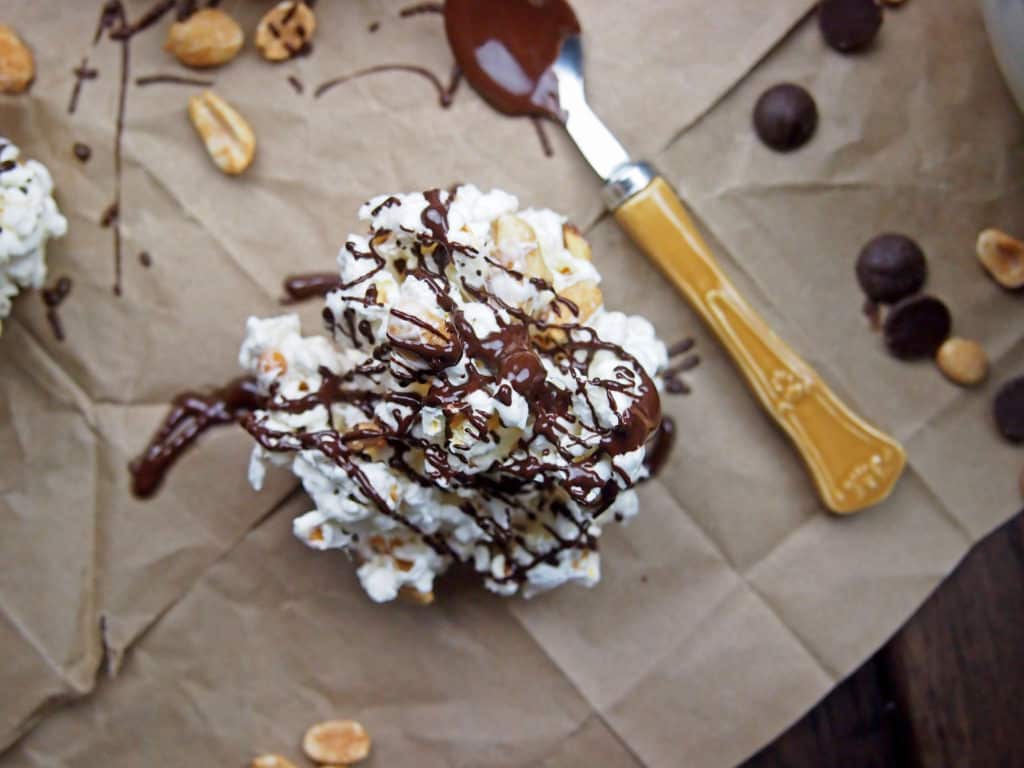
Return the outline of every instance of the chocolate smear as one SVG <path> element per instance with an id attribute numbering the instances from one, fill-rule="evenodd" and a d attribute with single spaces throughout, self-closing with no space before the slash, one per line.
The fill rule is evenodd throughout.
<path id="1" fill-rule="evenodd" d="M 41 296 L 46 308 L 46 317 L 57 341 L 63 341 L 65 337 L 63 326 L 58 313 L 58 308 L 69 295 L 73 286 L 71 278 L 62 275 L 52 287 L 42 289 Z"/>

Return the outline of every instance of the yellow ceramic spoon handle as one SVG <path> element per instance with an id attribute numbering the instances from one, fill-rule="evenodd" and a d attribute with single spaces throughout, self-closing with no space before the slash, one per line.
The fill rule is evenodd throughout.
<path id="1" fill-rule="evenodd" d="M 617 221 L 678 288 L 726 347 L 762 404 L 794 442 L 810 470 L 825 505 L 836 513 L 851 513 L 883 500 L 895 485 L 905 465 L 905 452 L 899 443 L 853 414 L 815 373 L 788 345 L 772 332 L 721 271 L 673 189 L 660 176 L 613 211 Z"/>

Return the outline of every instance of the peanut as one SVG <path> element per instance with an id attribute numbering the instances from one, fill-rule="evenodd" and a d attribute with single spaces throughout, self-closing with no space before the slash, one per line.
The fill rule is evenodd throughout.
<path id="1" fill-rule="evenodd" d="M 573 317 L 566 307 L 562 304 L 556 304 L 560 322 L 585 322 L 603 302 L 603 296 L 599 287 L 594 281 L 585 280 L 572 284 L 558 293 L 562 298 L 572 302 L 578 309 L 578 316 Z"/>
<path id="2" fill-rule="evenodd" d="M 350 720 L 331 720 L 312 726 L 306 733 L 303 739 L 303 750 L 310 759 L 321 764 L 335 763 L 350 764 L 363 760 L 369 755 L 371 744 L 370 738 L 364 727 L 358 722 Z"/>
<path id="3" fill-rule="evenodd" d="M 383 435 L 383 430 L 379 424 L 370 421 L 358 423 L 354 426 L 352 431 L 362 436 L 351 440 L 346 440 L 346 445 L 351 451 L 368 454 L 373 458 L 377 458 L 387 446 L 387 442 Z M 373 436 L 375 434 L 380 435 L 379 437 Z"/>
<path id="4" fill-rule="evenodd" d="M 537 237 L 531 225 L 519 217 L 512 215 L 502 215 L 492 223 L 492 235 L 497 248 L 498 261 L 505 267 L 523 271 L 527 276 L 539 278 L 549 282 L 553 279 L 552 274 L 544 262 L 538 243 Z"/>
<path id="5" fill-rule="evenodd" d="M 408 585 L 404 585 L 399 590 L 399 597 L 404 601 L 411 604 L 427 606 L 433 603 L 435 599 L 434 592 L 422 592 Z"/>
<path id="6" fill-rule="evenodd" d="M 171 25 L 163 49 L 172 54 L 184 65 L 196 68 L 206 68 L 219 66 L 232 60 L 242 48 L 244 41 L 244 34 L 238 23 L 228 14 L 218 8 L 205 8 L 194 13 L 186 19 Z"/>
<path id="7" fill-rule="evenodd" d="M 281 756 L 273 754 L 265 754 L 252 759 L 251 768 L 297 768 L 292 762 Z"/>
<path id="8" fill-rule="evenodd" d="M 250 126 L 238 112 L 220 97 L 211 91 L 206 91 L 200 95 L 192 97 L 189 102 L 189 114 L 213 161 L 225 174 L 238 175 L 245 171 L 253 161 L 256 145 L 255 137 Z"/>
<path id="9" fill-rule="evenodd" d="M 995 280 L 1008 289 L 1018 289 L 1024 287 L 1024 243 L 997 229 L 987 229 L 980 233 L 977 243 L 977 257 Z"/>
<path id="10" fill-rule="evenodd" d="M 307 50 L 316 28 L 315 16 L 309 6 L 301 0 L 286 0 L 278 3 L 265 14 L 257 26 L 255 41 L 257 47 L 265 59 L 274 62 L 287 60 L 303 51 Z"/>
<path id="11" fill-rule="evenodd" d="M 957 337 L 952 337 L 942 344 L 937 353 L 936 359 L 939 368 L 951 381 L 964 386 L 973 386 L 979 384 L 987 377 L 989 366 L 988 358 L 983 348 L 977 342 Z"/>
<path id="12" fill-rule="evenodd" d="M 24 92 L 32 81 L 35 75 L 33 56 L 27 47 L 12 28 L 6 25 L 0 24 L 0 92 L 14 94 Z"/>
<path id="13" fill-rule="evenodd" d="M 563 238 L 566 249 L 576 258 L 582 259 L 588 262 L 592 260 L 592 256 L 591 247 L 578 228 L 570 224 L 565 224 L 563 227 Z"/>

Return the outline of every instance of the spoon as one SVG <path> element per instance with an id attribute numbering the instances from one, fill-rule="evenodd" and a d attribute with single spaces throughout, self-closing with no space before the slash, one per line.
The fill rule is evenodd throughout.
<path id="1" fill-rule="evenodd" d="M 790 438 L 806 464 L 824 504 L 835 513 L 851 513 L 876 504 L 888 496 L 905 467 L 906 455 L 900 444 L 853 413 L 822 380 L 819 375 L 769 328 L 720 268 L 676 193 L 646 162 L 635 162 L 587 104 L 584 88 L 581 27 L 566 0 L 446 0 L 445 27 L 453 53 L 468 82 L 496 109 L 507 114 L 547 117 L 563 125 L 595 172 L 604 180 L 604 200 L 620 225 L 691 304 L 729 353 L 763 407 Z"/>

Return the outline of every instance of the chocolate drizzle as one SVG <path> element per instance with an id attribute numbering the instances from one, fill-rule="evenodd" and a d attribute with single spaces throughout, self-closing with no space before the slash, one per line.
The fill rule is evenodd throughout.
<path id="1" fill-rule="evenodd" d="M 242 417 L 266 406 L 266 398 L 261 394 L 253 377 L 241 377 L 208 394 L 187 391 L 174 398 L 171 410 L 143 453 L 129 464 L 132 481 L 132 491 L 139 498 L 150 498 L 158 489 L 166 473 L 188 447 L 194 443 L 205 431 L 216 426 L 234 423 Z"/>
<path id="2" fill-rule="evenodd" d="M 52 287 L 41 290 L 41 296 L 46 308 L 46 317 L 57 340 L 62 341 L 66 338 L 62 323 L 58 313 L 59 307 L 71 292 L 73 284 L 71 278 L 62 275 Z"/>
<path id="3" fill-rule="evenodd" d="M 645 455 L 645 464 L 651 477 L 656 476 L 664 466 L 674 444 L 676 435 L 676 423 L 672 417 L 665 416 L 662 420 L 660 425 L 648 444 L 647 451 Z"/>
<path id="4" fill-rule="evenodd" d="M 80 65 L 72 70 L 75 77 L 75 81 L 69 101 L 67 113 L 72 114 L 76 111 L 84 80 L 92 80 L 98 78 L 98 70 L 88 67 L 88 58 L 83 58 Z"/>
<path id="5" fill-rule="evenodd" d="M 682 378 L 682 374 L 695 368 L 702 362 L 698 354 L 689 354 L 695 346 L 695 341 L 691 338 L 686 338 L 669 347 L 668 352 L 669 358 L 682 357 L 682 360 L 671 366 L 662 373 L 665 389 L 669 394 L 690 394 L 692 390 L 689 384 Z"/>
<path id="6" fill-rule="evenodd" d="M 435 2 L 422 2 L 402 8 L 399 12 L 399 16 L 403 18 L 432 13 L 441 14 L 445 13 L 445 7 L 443 3 Z"/>
<path id="7" fill-rule="evenodd" d="M 134 82 L 138 86 L 143 87 L 156 84 L 171 84 L 202 87 L 210 87 L 214 85 L 214 81 L 209 79 L 185 76 L 169 73 L 159 73 L 155 74 L 137 77 Z"/>
<path id="8" fill-rule="evenodd" d="M 467 501 L 462 508 L 484 531 L 488 545 L 505 556 L 507 570 L 496 582 L 525 581 L 530 570 L 540 564 L 557 562 L 560 553 L 572 549 L 595 550 L 597 541 L 588 533 L 591 522 L 612 504 L 621 489 L 633 483 L 613 459 L 643 447 L 662 420 L 657 388 L 630 353 L 575 320 L 578 310 L 542 280 L 533 279 L 538 290 L 550 292 L 550 304 L 572 319 L 568 322 L 549 323 L 505 302 L 483 285 L 452 285 L 450 268 L 454 258 L 481 258 L 474 248 L 448 240 L 449 194 L 432 189 L 420 218 L 427 232 L 417 235 L 412 251 L 415 261 L 405 276 L 423 282 L 433 293 L 444 322 L 392 308 L 387 341 L 371 351 L 365 364 L 342 377 L 322 368 L 319 391 L 289 401 L 271 388 L 265 410 L 299 413 L 344 402 L 365 412 L 368 422 L 351 431 L 280 432 L 269 426 L 263 413 L 245 413 L 239 423 L 268 451 L 319 450 L 355 481 L 366 502 L 420 537 L 441 555 L 463 560 L 443 539 L 420 530 L 377 493 L 360 468 L 360 445 L 371 439 L 389 447 L 388 465 L 415 483 L 450 491 L 462 489 L 507 509 L 504 523 Z M 459 469 L 453 424 L 463 423 L 467 435 L 478 441 L 497 443 L 501 439 L 484 416 L 469 405 L 469 395 L 482 388 L 507 405 L 516 393 L 523 397 L 532 417 L 532 432 L 484 472 L 471 474 Z M 554 500 L 547 502 L 553 516 L 571 522 L 572 536 L 545 526 L 558 545 L 550 551 L 532 552 L 517 521 L 535 514 L 527 506 L 538 490 L 560 485 L 577 506 L 576 512 Z M 374 287 L 359 294 L 358 288 L 386 268 L 386 259 L 375 249 L 390 233 L 380 230 L 370 234 L 368 251 L 361 251 L 350 241 L 346 246 L 353 258 L 371 264 L 356 280 L 334 284 L 341 304 L 376 304 Z M 498 330 L 480 338 L 450 295 L 459 290 L 497 310 Z M 331 331 L 346 336 L 357 349 L 373 343 L 374 334 L 355 321 L 354 305 L 343 308 L 339 317 L 329 308 L 323 313 Z M 424 407 L 440 408 L 447 417 L 447 448 L 415 436 L 413 429 Z M 593 379 L 590 362 L 601 352 L 610 353 L 619 361 L 609 379 Z M 597 404 L 607 404 L 617 418 L 613 428 L 601 427 Z M 569 388 L 556 384 L 548 376 L 544 360 L 574 383 Z M 401 387 L 382 392 L 380 376 L 389 371 Z M 447 371 L 465 358 L 465 378 L 453 381 Z M 390 426 L 374 418 L 382 407 L 394 417 Z M 671 427 L 656 442 L 662 461 Z M 597 467 L 612 459 L 611 479 Z M 585 403 L 582 413 L 572 399 Z"/>
<path id="9" fill-rule="evenodd" d="M 123 138 L 127 105 L 130 65 L 130 44 L 134 36 L 152 27 L 177 6 L 180 18 L 192 13 L 196 3 L 183 0 L 160 0 L 143 13 L 134 21 L 130 23 L 122 0 L 107 0 L 101 7 L 92 42 L 94 46 L 99 44 L 106 31 L 108 39 L 120 45 L 120 62 L 113 153 L 114 179 L 113 200 L 104 216 L 105 225 L 111 228 L 113 241 L 114 273 L 112 292 L 119 297 L 123 292 L 122 226 L 117 212 L 122 208 Z M 88 68 L 88 60 L 83 58 L 81 65 L 75 70 L 76 80 L 68 110 L 72 114 L 76 109 L 83 81 L 97 77 L 97 70 Z M 172 75 L 155 75 L 138 79 L 137 84 L 144 85 L 159 82 L 169 82 L 198 85 L 200 80 Z"/>
<path id="10" fill-rule="evenodd" d="M 297 77 L 293 75 L 289 75 L 286 80 L 296 93 L 300 95 L 304 92 L 304 88 L 303 84 Z"/>
<path id="11" fill-rule="evenodd" d="M 351 73 L 330 79 L 319 85 L 314 91 L 314 97 L 319 98 L 334 88 L 350 81 L 371 75 L 388 72 L 405 72 L 414 74 L 423 78 L 430 82 L 438 94 L 439 103 L 442 108 L 450 108 L 455 93 L 461 80 L 461 72 L 457 66 L 452 69 L 448 83 L 444 84 L 438 76 L 425 67 L 411 64 L 384 64 L 361 69 Z"/>
<path id="12" fill-rule="evenodd" d="M 337 289 L 343 284 L 337 273 L 325 272 L 309 273 L 297 274 L 286 277 L 283 283 L 283 287 L 286 297 L 281 303 L 294 303 L 325 296 L 332 291 Z"/>

